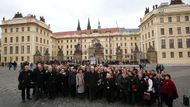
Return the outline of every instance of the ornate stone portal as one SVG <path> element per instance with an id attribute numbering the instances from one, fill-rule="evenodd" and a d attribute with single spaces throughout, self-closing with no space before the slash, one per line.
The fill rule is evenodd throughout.
<path id="1" fill-rule="evenodd" d="M 116 49 L 116 60 L 118 61 L 122 61 L 122 50 L 119 45 Z"/>
<path id="2" fill-rule="evenodd" d="M 147 58 L 150 63 L 155 63 L 156 65 L 157 61 L 157 53 L 154 48 L 153 46 L 150 46 L 147 51 Z"/>
<path id="3" fill-rule="evenodd" d="M 75 44 L 75 49 L 73 57 L 74 57 L 75 62 L 77 62 L 78 63 L 82 61 L 82 50 L 80 45 L 79 42 L 76 46 Z"/>
<path id="4" fill-rule="evenodd" d="M 93 59 L 93 57 L 95 57 L 96 63 L 101 63 L 104 59 L 104 51 L 103 53 L 104 48 L 103 47 L 98 39 L 93 39 L 92 42 L 92 44 L 89 48 L 89 59 Z"/>
<path id="5" fill-rule="evenodd" d="M 36 63 L 40 61 L 42 61 L 42 57 L 40 52 L 37 48 L 35 55 L 34 53 L 34 63 Z"/>
<path id="6" fill-rule="evenodd" d="M 57 55 L 57 59 L 58 61 L 62 61 L 63 59 L 63 52 L 61 48 L 60 47 Z"/>

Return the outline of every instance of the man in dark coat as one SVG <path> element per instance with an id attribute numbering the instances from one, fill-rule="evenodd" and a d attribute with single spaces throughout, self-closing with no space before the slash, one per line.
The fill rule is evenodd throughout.
<path id="1" fill-rule="evenodd" d="M 68 91 L 68 85 L 67 74 L 63 68 L 60 72 L 60 81 L 61 85 L 60 83 L 61 87 L 61 94 L 65 97 Z"/>
<path id="2" fill-rule="evenodd" d="M 48 71 L 46 75 L 47 81 L 47 86 L 49 99 L 54 99 L 56 94 L 56 70 L 55 72 L 50 64 L 48 67 Z"/>
<path id="3" fill-rule="evenodd" d="M 89 97 L 89 81 L 90 69 L 91 68 L 87 67 L 84 73 L 84 77 L 85 85 L 85 92 L 87 97 Z"/>
<path id="4" fill-rule="evenodd" d="M 128 84 L 127 88 L 128 86 L 128 91 L 129 99 L 128 100 L 129 104 L 135 104 L 136 98 L 135 100 L 137 92 L 138 88 L 137 90 L 138 86 L 137 88 L 138 84 L 137 83 L 137 78 L 136 77 L 132 72 L 128 72 L 128 76 L 129 74 L 128 79 Z"/>
<path id="5" fill-rule="evenodd" d="M 24 68 L 20 73 L 18 79 L 22 93 L 21 91 L 21 94 L 23 102 L 25 102 L 25 93 L 26 91 L 27 99 L 31 100 L 29 99 L 31 99 L 30 96 L 30 87 L 31 75 L 31 71 L 29 70 L 29 66 L 27 65 L 26 64 Z"/>
<path id="6" fill-rule="evenodd" d="M 68 81 L 69 89 L 71 97 L 75 97 L 76 95 L 76 68 L 75 70 L 72 66 L 68 74 Z"/>
<path id="7" fill-rule="evenodd" d="M 114 102 L 114 96 L 116 87 L 115 86 L 115 81 L 113 77 L 110 73 L 107 73 L 105 82 L 105 86 L 106 90 L 105 88 L 106 92 L 106 98 L 108 102 Z"/>
<path id="8" fill-rule="evenodd" d="M 36 68 L 34 69 L 33 74 L 33 80 L 35 84 L 35 98 L 36 96 L 35 100 L 38 100 L 41 96 L 42 98 L 42 96 L 44 93 L 45 88 L 44 90 L 45 86 L 45 71 L 42 66 L 41 64 L 38 64 Z"/>
<path id="9" fill-rule="evenodd" d="M 96 95 L 96 91 L 98 79 L 98 73 L 94 71 L 96 70 L 94 68 L 92 65 L 91 70 L 91 71 L 89 75 L 89 85 L 88 83 L 89 87 L 89 97 L 90 101 L 91 101 L 95 100 L 96 96 L 95 93 Z"/>

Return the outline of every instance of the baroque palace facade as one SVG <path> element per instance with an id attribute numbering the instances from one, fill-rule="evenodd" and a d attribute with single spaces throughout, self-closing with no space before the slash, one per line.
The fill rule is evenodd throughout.
<path id="1" fill-rule="evenodd" d="M 87 60 L 92 60 L 93 58 L 97 61 L 108 61 L 112 60 L 125 61 L 140 61 L 146 59 L 151 63 L 177 63 L 190 64 L 190 5 L 185 4 L 180 0 L 172 0 L 170 4 L 162 3 L 160 6 L 154 5 L 152 11 L 149 11 L 149 8 L 146 8 L 144 17 L 140 21 L 139 29 L 111 28 L 101 28 L 99 21 L 97 29 L 91 29 L 89 18 L 88 20 L 87 29 L 81 30 L 79 20 L 78 22 L 77 31 L 57 32 L 51 32 L 50 25 L 46 25 L 44 17 L 40 17 L 38 20 L 35 15 L 28 15 L 23 17 L 21 13 L 16 13 L 13 18 L 6 20 L 4 17 L 0 26 L 2 30 L 1 37 L 1 62 L 17 61 L 18 63 L 25 61 L 34 62 L 42 60 L 46 61 L 55 59 L 60 61 L 65 60 L 72 60 L 76 61 Z"/>

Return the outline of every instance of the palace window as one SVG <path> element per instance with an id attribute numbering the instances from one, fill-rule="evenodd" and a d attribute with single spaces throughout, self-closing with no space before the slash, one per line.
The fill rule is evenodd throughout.
<path id="1" fill-rule="evenodd" d="M 181 29 L 181 27 L 177 27 L 177 32 L 178 34 L 182 34 Z"/>
<path id="2" fill-rule="evenodd" d="M 166 58 L 166 52 L 162 52 L 162 58 Z"/>
<path id="3" fill-rule="evenodd" d="M 24 42 L 24 36 L 22 36 L 22 40 L 20 41 Z"/>
<path id="4" fill-rule="evenodd" d="M 188 53 L 188 57 L 190 57 L 190 51 L 188 51 L 187 55 Z"/>
<path id="5" fill-rule="evenodd" d="M 38 37 L 36 37 L 36 42 L 38 42 Z"/>
<path id="6" fill-rule="evenodd" d="M 6 56 L 7 52 L 7 47 L 4 47 L 4 53 Z"/>
<path id="7" fill-rule="evenodd" d="M 15 57 L 15 60 L 18 61 L 18 57 Z"/>
<path id="8" fill-rule="evenodd" d="M 182 41 L 182 39 L 178 39 L 178 48 L 183 48 Z"/>
<path id="9" fill-rule="evenodd" d="M 36 26 L 36 32 L 38 32 L 38 28 Z"/>
<path id="10" fill-rule="evenodd" d="M 173 58 L 174 58 L 174 52 L 170 52 L 170 57 Z"/>
<path id="11" fill-rule="evenodd" d="M 154 30 L 152 30 L 152 38 L 154 35 Z"/>
<path id="12" fill-rule="evenodd" d="M 162 39 L 161 42 L 161 48 L 164 49 L 166 48 L 166 43 L 165 39 Z"/>
<path id="13" fill-rule="evenodd" d="M 27 40 L 29 43 L 30 39 L 30 36 L 27 36 Z"/>
<path id="14" fill-rule="evenodd" d="M 22 27 L 22 32 L 24 32 L 24 27 Z"/>
<path id="15" fill-rule="evenodd" d="M 127 54 L 127 49 L 125 49 L 125 54 Z"/>
<path id="16" fill-rule="evenodd" d="M 189 16 L 185 16 L 185 21 L 189 21 Z"/>
<path id="17" fill-rule="evenodd" d="M 180 22 L 180 16 L 176 16 L 176 21 L 179 22 Z"/>
<path id="18" fill-rule="evenodd" d="M 10 46 L 10 54 L 13 54 L 13 46 Z"/>
<path id="19" fill-rule="evenodd" d="M 172 22 L 172 17 L 168 17 L 168 22 Z"/>
<path id="20" fill-rule="evenodd" d="M 160 19 L 160 23 L 164 23 L 164 18 L 162 16 Z"/>
<path id="21" fill-rule="evenodd" d="M 169 28 L 169 35 L 173 35 L 173 29 L 171 28 Z"/>
<path id="22" fill-rule="evenodd" d="M 22 55 L 21 60 L 22 61 L 24 61 L 24 57 Z"/>
<path id="23" fill-rule="evenodd" d="M 7 39 L 6 36 L 4 42 L 7 43 Z"/>
<path id="24" fill-rule="evenodd" d="M 40 38 L 40 43 L 42 43 L 42 38 Z"/>
<path id="25" fill-rule="evenodd" d="M 30 46 L 27 46 L 27 54 L 30 54 Z"/>
<path id="26" fill-rule="evenodd" d="M 190 27 L 186 27 L 186 34 L 190 34 Z"/>
<path id="27" fill-rule="evenodd" d="M 4 32 L 7 33 L 7 28 L 5 28 Z"/>
<path id="28" fill-rule="evenodd" d="M 13 32 L 13 28 L 10 28 L 10 32 Z"/>
<path id="29" fill-rule="evenodd" d="M 182 58 L 183 56 L 183 52 L 179 52 L 179 58 Z"/>
<path id="30" fill-rule="evenodd" d="M 24 46 L 21 46 L 21 54 L 24 54 Z"/>
<path id="31" fill-rule="evenodd" d="M 27 56 L 27 60 L 29 63 L 30 58 L 31 57 Z"/>
<path id="32" fill-rule="evenodd" d="M 20 41 L 19 40 L 18 36 L 17 38 L 16 36 L 16 42 Z"/>
<path id="33" fill-rule="evenodd" d="M 19 28 L 16 28 L 16 32 L 19 32 Z"/>
<path id="34" fill-rule="evenodd" d="M 16 46 L 15 49 L 15 54 L 19 54 L 19 46 Z"/>
<path id="35" fill-rule="evenodd" d="M 174 39 L 169 39 L 169 44 L 170 48 L 174 48 Z"/>
<path id="36" fill-rule="evenodd" d="M 27 31 L 30 31 L 30 27 L 27 27 Z"/>
<path id="37" fill-rule="evenodd" d="M 13 37 L 10 37 L 10 43 L 14 42 L 13 41 Z"/>
<path id="38" fill-rule="evenodd" d="M 187 38 L 186 41 L 187 48 L 190 48 L 190 38 Z"/>
<path id="39" fill-rule="evenodd" d="M 165 35 L 165 33 L 164 28 L 162 28 L 160 29 L 161 35 Z"/>

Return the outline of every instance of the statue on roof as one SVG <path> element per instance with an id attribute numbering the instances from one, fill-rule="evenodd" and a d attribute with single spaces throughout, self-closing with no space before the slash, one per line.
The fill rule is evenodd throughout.
<path id="1" fill-rule="evenodd" d="M 14 16 L 13 18 L 22 18 L 22 16 L 23 18 L 22 13 L 17 12 Z"/>
<path id="2" fill-rule="evenodd" d="M 170 5 L 183 4 L 185 4 L 181 1 L 183 0 L 171 0 L 171 1 Z"/>
<path id="3" fill-rule="evenodd" d="M 40 16 L 40 21 L 45 22 L 45 18 L 42 16 Z"/>
<path id="4" fill-rule="evenodd" d="M 145 16 L 148 12 L 149 14 L 149 8 L 146 8 L 145 11 Z"/>

